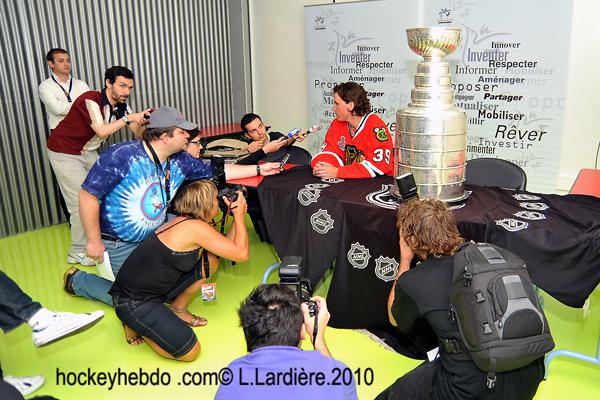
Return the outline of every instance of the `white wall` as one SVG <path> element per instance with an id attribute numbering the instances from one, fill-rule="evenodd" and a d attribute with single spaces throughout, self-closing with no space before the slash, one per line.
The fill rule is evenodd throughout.
<path id="1" fill-rule="evenodd" d="M 299 125 L 304 127 L 308 125 L 303 9 L 305 5 L 330 3 L 325 1 L 305 0 L 249 0 L 251 39 L 253 110 L 276 129 L 283 131 Z M 600 23 L 596 20 L 600 12 L 600 0 L 573 0 L 573 13 L 572 30 L 562 146 L 557 192 L 562 193 L 568 191 L 580 168 L 593 168 L 596 150 L 600 140 L 600 74 L 598 67 L 600 63 Z M 548 40 L 552 40 L 552 27 L 548 27 Z"/>

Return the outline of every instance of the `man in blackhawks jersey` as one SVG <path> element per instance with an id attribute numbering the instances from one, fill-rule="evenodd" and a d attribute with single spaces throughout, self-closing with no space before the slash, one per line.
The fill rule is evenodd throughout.
<path id="1" fill-rule="evenodd" d="M 334 100 L 333 110 L 336 115 L 330 126 L 320 152 L 316 154 L 311 163 L 314 175 L 323 178 L 368 178 L 383 175 L 393 175 L 394 167 L 392 138 L 384 121 L 371 111 L 371 106 L 366 92 L 362 86 L 354 82 L 339 83 L 333 88 Z"/>

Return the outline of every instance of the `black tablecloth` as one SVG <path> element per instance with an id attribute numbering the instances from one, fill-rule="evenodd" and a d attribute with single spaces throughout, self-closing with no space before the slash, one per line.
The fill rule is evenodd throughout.
<path id="1" fill-rule="evenodd" d="M 387 176 L 370 179 L 325 182 L 313 176 L 309 167 L 299 167 L 265 179 L 258 188 L 261 207 L 270 237 L 280 257 L 295 255 L 302 257 L 306 276 L 315 285 L 335 260 L 335 268 L 327 300 L 332 317 L 329 325 L 346 328 L 379 328 L 387 326 L 387 297 L 398 268 L 399 258 L 398 234 L 395 225 L 395 211 L 385 195 L 393 180 Z M 576 195 L 562 196 L 474 186 L 466 188 L 473 191 L 468 200 L 453 208 L 460 230 L 465 239 L 495 243 L 521 256 L 527 263 L 532 280 L 545 291 L 566 305 L 580 308 L 600 281 L 600 199 L 588 196 Z"/>

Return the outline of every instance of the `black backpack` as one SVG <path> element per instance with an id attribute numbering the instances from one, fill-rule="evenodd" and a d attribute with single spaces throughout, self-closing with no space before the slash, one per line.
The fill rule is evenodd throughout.
<path id="1" fill-rule="evenodd" d="M 513 253 L 492 244 L 472 242 L 464 245 L 454 256 L 453 278 L 449 294 L 450 300 L 450 317 L 456 319 L 463 344 L 456 352 L 466 350 L 479 368 L 488 373 L 487 386 L 492 389 L 496 381 L 495 373 L 518 369 L 543 356 L 554 348 L 554 342 L 550 333 L 548 323 L 541 307 L 530 279 L 524 261 Z M 452 350 L 451 341 L 441 342 L 447 350 Z"/>

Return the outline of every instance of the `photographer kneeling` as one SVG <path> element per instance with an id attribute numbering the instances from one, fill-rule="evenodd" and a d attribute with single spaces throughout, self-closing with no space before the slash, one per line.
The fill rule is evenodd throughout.
<path id="1" fill-rule="evenodd" d="M 195 181 L 181 189 L 174 201 L 174 206 L 178 216 L 162 226 L 136 248 L 124 263 L 111 290 L 117 315 L 123 323 L 128 343 L 136 346 L 144 341 L 159 355 L 183 361 L 193 361 L 200 353 L 200 345 L 191 327 L 207 325 L 206 319 L 192 314 L 186 309 L 194 295 L 216 270 L 218 266 L 218 256 L 235 261 L 247 261 L 249 254 L 249 240 L 244 220 L 247 207 L 244 196 L 238 193 L 237 200 L 228 204 L 233 213 L 234 221 L 226 236 L 222 235 L 209 223 L 218 213 L 217 188 L 211 181 Z M 171 302 L 170 307 L 165 306 L 164 302 Z"/>
<path id="2" fill-rule="evenodd" d="M 522 368 L 496 374 L 497 380 L 492 390 L 487 388 L 487 374 L 478 368 L 467 352 L 448 351 L 442 344 L 460 337 L 459 329 L 456 320 L 451 320 L 449 294 L 452 283 L 454 255 L 463 241 L 458 230 L 456 220 L 445 204 L 438 200 L 413 201 L 400 205 L 397 212 L 397 225 L 400 241 L 400 272 L 389 293 L 388 312 L 390 321 L 403 335 L 410 335 L 430 326 L 440 342 L 439 357 L 430 362 L 426 361 L 397 380 L 375 399 L 381 400 L 414 399 L 435 399 L 439 400 L 460 399 L 494 399 L 517 400 L 532 399 L 543 376 L 543 356 Z M 414 268 L 410 269 L 412 259 L 421 260 Z"/>
<path id="3" fill-rule="evenodd" d="M 300 399 L 357 399 L 355 383 L 353 376 L 351 382 L 335 382 L 335 377 L 349 370 L 347 366 L 331 357 L 324 338 L 324 332 L 330 317 L 325 300 L 320 297 L 312 297 L 317 306 L 317 317 L 310 316 L 308 304 L 300 302 L 298 296 L 288 287 L 278 284 L 262 285 L 257 287 L 242 303 L 238 311 L 245 337 L 249 354 L 235 360 L 228 366 L 233 374 L 232 382 L 228 385 L 221 384 L 215 399 Z M 299 346 L 307 333 L 314 346 L 315 351 L 303 351 Z M 316 318 L 317 332 L 313 338 Z"/>

